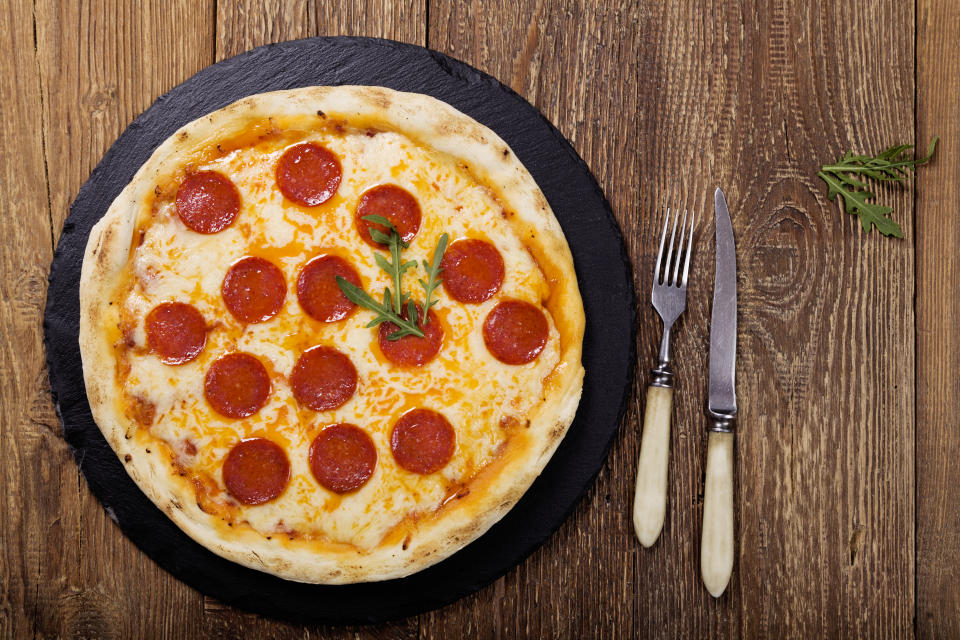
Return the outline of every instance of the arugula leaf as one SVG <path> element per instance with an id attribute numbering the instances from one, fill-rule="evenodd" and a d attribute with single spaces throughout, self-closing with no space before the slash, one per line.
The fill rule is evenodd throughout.
<path id="1" fill-rule="evenodd" d="M 828 198 L 834 202 L 839 194 L 841 208 L 859 217 L 863 230 L 869 233 L 875 226 L 882 235 L 903 238 L 903 232 L 899 225 L 887 216 L 894 210 L 890 207 L 867 201 L 875 199 L 875 194 L 868 190 L 867 183 L 850 175 L 863 176 L 882 182 L 902 182 L 912 176 L 917 166 L 927 163 L 932 157 L 939 139 L 936 135 L 929 144 L 926 157 L 918 158 L 907 155 L 914 145 L 896 145 L 888 148 L 876 156 L 857 155 L 849 151 L 834 164 L 822 166 L 817 175 L 828 185 Z"/>
<path id="2" fill-rule="evenodd" d="M 423 266 L 428 275 L 427 282 L 420 278 L 419 281 L 425 292 L 425 301 L 423 311 L 424 314 L 422 324 L 424 327 L 429 321 L 428 311 L 431 307 L 439 301 L 431 299 L 435 289 L 442 280 L 437 277 L 442 270 L 440 265 L 448 243 L 449 238 L 447 233 L 443 233 L 440 238 L 434 252 L 432 262 L 422 261 Z"/>
<path id="3" fill-rule="evenodd" d="M 384 296 L 383 303 L 378 302 L 363 289 L 351 283 L 341 276 L 336 276 L 337 285 L 346 298 L 358 305 L 373 311 L 377 315 L 365 327 L 372 328 L 384 322 L 390 322 L 397 326 L 399 330 L 389 335 L 388 340 L 397 340 L 408 335 L 413 335 L 419 337 L 425 337 L 423 333 L 414 321 L 405 320 L 392 309 L 390 302 L 390 291 L 386 288 Z"/>
<path id="4" fill-rule="evenodd" d="M 391 221 L 384 217 L 376 214 L 372 214 L 363 217 L 362 219 L 367 221 L 387 228 L 389 232 L 394 233 L 400 238 L 400 234 Z M 389 244 L 390 240 L 390 236 L 377 229 L 369 229 L 372 238 L 376 242 L 383 244 Z M 405 242 L 400 239 L 400 243 L 403 249 L 409 248 L 409 243 Z"/>
<path id="5" fill-rule="evenodd" d="M 402 291 L 402 276 L 408 270 L 419 266 L 416 260 L 403 261 L 401 252 L 410 245 L 403 241 L 396 227 L 385 217 L 373 214 L 365 216 L 361 219 L 388 228 L 389 234 L 375 228 L 368 229 L 374 242 L 387 245 L 390 255 L 389 260 L 380 253 L 373 254 L 377 265 L 391 277 L 393 288 L 385 287 L 382 305 L 361 289 L 338 277 L 337 284 L 348 299 L 379 314 L 366 326 L 373 327 L 385 321 L 392 322 L 402 329 L 387 337 L 391 340 L 396 340 L 408 335 L 424 336 L 422 329 L 429 322 L 428 309 L 438 302 L 430 298 L 441 280 L 437 277 L 441 271 L 440 264 L 449 239 L 446 233 L 442 234 L 435 249 L 432 262 L 421 261 L 428 276 L 427 281 L 419 280 L 426 293 L 422 314 L 418 323 L 417 304 L 411 299 L 411 295 Z M 404 312 L 409 320 L 401 319 Z"/>
<path id="6" fill-rule="evenodd" d="M 394 284 L 393 301 L 393 309 L 396 314 L 400 314 L 407 297 L 401 290 L 402 275 L 408 270 L 417 266 L 416 261 L 401 261 L 401 249 L 408 248 L 409 244 L 403 242 L 399 233 L 392 223 L 384 217 L 377 215 L 363 216 L 364 220 L 387 227 L 390 233 L 386 234 L 377 229 L 371 228 L 369 233 L 375 242 L 388 245 L 391 256 L 391 262 L 379 253 L 375 253 L 375 260 L 379 267 L 390 275 Z"/>
<path id="7" fill-rule="evenodd" d="M 821 172 L 817 174 L 828 184 L 828 198 L 834 202 L 838 194 L 842 196 L 841 207 L 851 213 L 859 216 L 861 224 L 865 232 L 869 232 L 875 226 L 882 235 L 904 238 L 903 233 L 899 225 L 887 215 L 893 211 L 893 208 L 866 201 L 875 197 L 873 193 L 864 189 L 858 191 L 857 186 L 867 186 L 860 183 L 840 178 Z"/>

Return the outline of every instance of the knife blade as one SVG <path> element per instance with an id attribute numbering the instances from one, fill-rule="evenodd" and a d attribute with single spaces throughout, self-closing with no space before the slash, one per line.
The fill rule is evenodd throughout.
<path id="1" fill-rule="evenodd" d="M 715 216 L 716 236 L 715 279 L 711 317 L 709 359 L 709 386 L 708 407 L 711 417 L 716 420 L 735 417 L 737 410 L 735 391 L 735 365 L 737 325 L 736 256 L 731 219 L 724 194 L 718 186 L 715 192 Z M 729 431 L 722 426 L 715 423 L 714 430 Z"/>
<path id="2" fill-rule="evenodd" d="M 735 388 L 735 369 L 737 312 L 735 247 L 729 210 L 722 190 L 718 187 L 715 193 L 716 252 L 714 294 L 711 315 L 709 360 L 709 392 L 707 413 L 710 424 L 705 479 L 701 547 L 701 575 L 704 584 L 713 597 L 721 596 L 728 585 L 734 564 L 733 470 L 734 428 L 737 411 Z"/>

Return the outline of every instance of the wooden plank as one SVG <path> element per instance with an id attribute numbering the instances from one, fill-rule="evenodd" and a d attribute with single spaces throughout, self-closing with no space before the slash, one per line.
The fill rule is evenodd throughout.
<path id="1" fill-rule="evenodd" d="M 740 8 L 717 1 L 599 7 L 573 0 L 559 4 L 432 2 L 430 45 L 491 72 L 537 105 L 566 134 L 597 174 L 625 231 L 641 301 L 638 393 L 647 382 L 661 328 L 644 300 L 663 206 L 680 200 L 709 216 L 712 187 L 722 183 L 732 206 L 740 260 L 740 370 L 741 426 L 738 448 L 738 560 L 728 593 L 714 602 L 700 585 L 698 561 L 704 437 L 702 429 L 712 265 L 712 223 L 702 222 L 687 311 L 675 340 L 678 385 L 671 457 L 669 511 L 662 538 L 652 550 L 642 551 L 632 537 L 628 513 L 639 440 L 639 393 L 606 468 L 580 508 L 548 544 L 502 582 L 432 616 L 423 624 L 423 637 L 446 637 L 466 628 L 481 635 L 582 637 L 631 633 L 644 637 L 904 634 L 913 618 L 913 253 L 911 245 L 864 234 L 826 199 L 815 168 L 848 147 L 870 150 L 913 136 L 912 12 L 895 2 L 838 3 L 813 9 L 777 2 L 751 2 Z M 885 188 L 880 196 L 895 206 L 900 224 L 912 229 L 911 191 Z M 868 72 L 849 51 L 876 55 Z"/>
<path id="2" fill-rule="evenodd" d="M 265 44 L 320 35 L 340 35 L 380 37 L 424 45 L 426 34 L 426 0 L 402 3 L 385 0 L 365 0 L 358 2 L 348 0 L 308 2 L 303 0 L 277 4 L 260 0 L 242 0 L 238 2 L 218 0 L 217 13 L 216 53 L 219 60 Z"/>
<path id="3" fill-rule="evenodd" d="M 912 627 L 914 587 L 913 538 L 914 445 L 913 254 L 911 243 L 862 233 L 857 220 L 824 199 L 825 185 L 813 176 L 817 168 L 850 148 L 871 152 L 913 136 L 913 15 L 910 7 L 892 2 L 844 3 L 801 10 L 778 2 L 770 9 L 757 7 L 757 35 L 744 41 L 738 139 L 727 161 L 739 176 L 749 176 L 738 197 L 743 293 L 741 300 L 743 370 L 747 382 L 740 449 L 741 545 L 738 577 L 742 632 L 746 635 L 850 636 L 905 635 Z M 877 190 L 908 234 L 913 227 L 911 189 L 885 188 Z M 869 66 L 860 61 L 867 50 L 872 53 Z M 742 18 L 753 20 L 752 6 Z"/>
<path id="4" fill-rule="evenodd" d="M 49 172 L 49 214 L 57 235 L 76 192 L 116 136 L 159 95 L 213 60 L 212 6 L 187 1 L 149 5 L 112 1 L 79 4 L 45 1 L 36 4 L 36 67 L 40 75 L 42 98 L 30 110 L 42 105 L 44 153 Z M 43 479 L 35 483 L 40 495 L 28 500 L 41 525 L 31 530 L 22 553 L 40 558 L 34 622 L 36 633 L 46 636 L 144 637 L 154 634 L 188 635 L 202 604 L 199 595 L 160 569 L 134 546 L 109 519 L 83 482 L 52 417 L 32 461 L 33 472 Z M 38 404 L 52 416 L 48 397 L 41 397 Z M 30 337 L 40 350 L 40 331 Z M 22 362 L 39 362 L 26 356 Z"/>
<path id="5" fill-rule="evenodd" d="M 960 5 L 922 0 L 918 3 L 917 30 L 917 143 L 922 145 L 936 134 L 942 137 L 935 162 L 918 173 L 916 195 L 917 421 L 917 635 L 922 638 L 960 637 L 960 497 L 956 489 L 960 482 L 960 440 L 960 413 L 956 410 L 960 389 L 960 316 L 956 313 L 960 299 L 960 221 L 956 211 L 960 198 L 960 133 L 960 55 L 955 44 L 960 40 Z"/>
<path id="6" fill-rule="evenodd" d="M 48 559 L 37 551 L 36 537 L 58 534 L 55 509 L 36 509 L 32 506 L 59 493 L 45 484 L 61 455 L 57 455 L 56 422 L 45 389 L 46 380 L 40 336 L 46 273 L 52 250 L 46 176 L 41 137 L 40 82 L 33 31 L 32 2 L 6 2 L 0 16 L 0 130 L 4 143 L 0 149 L 0 181 L 4 185 L 0 208 L 0 272 L 0 396 L 0 484 L 3 488 L 0 513 L 0 637 L 9 638 L 32 636 L 42 581 L 41 573 Z"/>
<path id="7" fill-rule="evenodd" d="M 292 2 L 276 3 L 259 0 L 243 0 L 236 2 L 225 0 L 217 0 L 216 21 L 216 57 L 218 61 L 238 54 L 255 47 L 275 42 L 311 37 L 317 34 L 315 6 L 305 0 L 296 0 Z"/>
<path id="8" fill-rule="evenodd" d="M 417 618 L 366 626 L 321 626 L 317 625 L 305 626 L 261 617 L 257 615 L 244 612 L 222 604 L 210 598 L 205 598 L 202 636 L 212 638 L 261 638 L 273 640 L 316 637 L 326 640 L 338 639 L 367 640 L 406 640 L 417 637 Z"/>
<path id="9" fill-rule="evenodd" d="M 403 1 L 379 0 L 316 0 L 317 35 L 369 36 L 385 38 L 420 45 L 426 45 L 427 13 L 427 0 L 409 0 Z"/>

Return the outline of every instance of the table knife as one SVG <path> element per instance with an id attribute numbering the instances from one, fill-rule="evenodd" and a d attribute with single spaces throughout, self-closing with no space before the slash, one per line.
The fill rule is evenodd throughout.
<path id="1" fill-rule="evenodd" d="M 727 587 L 733 568 L 734 543 L 733 494 L 733 459 L 734 429 L 737 411 L 735 388 L 735 366 L 737 327 L 736 258 L 732 224 L 723 191 L 718 187 L 715 192 L 715 210 L 716 244 L 715 277 L 710 329 L 708 419 L 708 445 L 705 480 L 701 548 L 701 573 L 704 584 L 713 597 L 719 597 Z"/>

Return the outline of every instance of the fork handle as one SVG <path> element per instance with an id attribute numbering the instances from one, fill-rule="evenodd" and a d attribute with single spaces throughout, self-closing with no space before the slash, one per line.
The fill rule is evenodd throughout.
<path id="1" fill-rule="evenodd" d="M 733 568 L 734 531 L 733 508 L 733 433 L 711 431 L 709 435 L 705 482 L 701 548 L 701 573 L 703 582 L 712 596 L 719 597 L 727 587 Z"/>
<path id="2" fill-rule="evenodd" d="M 636 535 L 643 546 L 648 547 L 653 545 L 661 532 L 665 517 L 668 467 L 668 460 L 673 389 L 669 387 L 651 385 L 648 389 L 636 484 L 633 518 Z"/>

